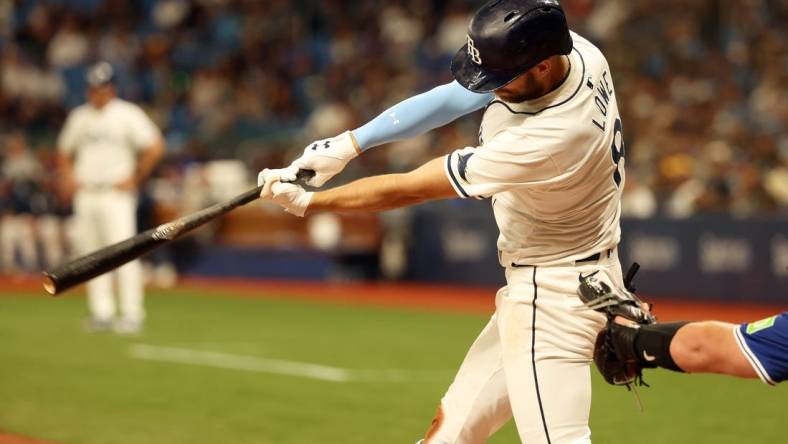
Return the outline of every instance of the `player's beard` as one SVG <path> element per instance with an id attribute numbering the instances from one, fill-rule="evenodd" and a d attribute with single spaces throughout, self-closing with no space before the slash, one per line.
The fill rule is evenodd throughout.
<path id="1" fill-rule="evenodd" d="M 536 75 L 532 72 L 528 71 L 517 78 L 508 85 L 496 91 L 497 96 L 506 102 L 511 103 L 519 103 L 538 98 L 546 94 L 546 88 L 537 79 Z"/>

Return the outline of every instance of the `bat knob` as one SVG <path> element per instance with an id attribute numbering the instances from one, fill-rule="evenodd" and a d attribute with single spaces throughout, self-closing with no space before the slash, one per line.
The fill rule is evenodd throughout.
<path id="1" fill-rule="evenodd" d="M 308 169 L 300 169 L 297 173 L 297 180 L 303 181 L 305 182 L 315 177 L 316 173 L 314 170 Z"/>

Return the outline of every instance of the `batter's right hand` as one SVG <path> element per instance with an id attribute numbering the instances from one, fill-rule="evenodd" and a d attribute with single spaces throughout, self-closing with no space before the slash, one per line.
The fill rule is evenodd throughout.
<path id="1" fill-rule="evenodd" d="M 288 183 L 295 182 L 297 178 L 298 169 L 292 166 L 280 169 L 265 169 L 259 172 L 257 180 L 257 186 L 264 186 L 268 181 L 274 180 Z"/>
<path id="2" fill-rule="evenodd" d="M 297 170 L 312 170 L 316 173 L 314 177 L 306 182 L 309 186 L 320 187 L 344 169 L 347 164 L 362 152 L 351 131 L 347 131 L 338 136 L 328 139 L 313 142 L 306 147 L 303 154 L 290 165 Z"/>
<path id="3" fill-rule="evenodd" d="M 282 207 L 288 212 L 299 217 L 303 218 L 314 194 L 313 192 L 307 192 L 301 187 L 292 183 L 281 182 L 278 172 L 283 170 L 264 170 L 260 173 L 265 179 L 260 196 L 262 199 L 271 201 Z"/>

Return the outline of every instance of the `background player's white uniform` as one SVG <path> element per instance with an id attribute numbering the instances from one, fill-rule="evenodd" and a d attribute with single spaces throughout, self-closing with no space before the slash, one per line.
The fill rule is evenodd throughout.
<path id="1" fill-rule="evenodd" d="M 514 415 L 522 441 L 529 444 L 590 443 L 588 423 L 591 398 L 590 364 L 595 337 L 606 321 L 601 314 L 584 309 L 576 294 L 579 275 L 599 271 L 614 288 L 624 287 L 616 247 L 620 239 L 620 197 L 624 183 L 622 130 L 609 67 L 601 52 L 578 34 L 572 34 L 574 45 L 569 76 L 557 90 L 537 100 L 512 105 L 495 99 L 487 108 L 482 125 L 480 147 L 459 150 L 446 157 L 446 174 L 461 197 L 490 197 L 501 234 L 498 243 L 501 263 L 506 269 L 507 284 L 496 296 L 496 313 L 471 348 L 454 381 L 442 401 L 438 417 L 425 443 L 482 443 Z"/>
<path id="2" fill-rule="evenodd" d="M 151 146 L 162 137 L 159 130 L 142 109 L 131 103 L 115 98 L 100 109 L 88 104 L 79 107 L 72 111 L 58 140 L 58 146 L 62 153 L 74 157 L 74 177 L 79 187 L 73 203 L 78 235 L 78 249 L 84 254 L 132 236 L 137 232 L 136 220 L 137 193 L 117 189 L 115 185 L 135 175 L 138 152 Z M 141 323 L 145 316 L 143 305 L 143 280 L 140 262 L 134 261 L 122 267 L 115 273 L 96 278 L 87 284 L 90 311 L 95 320 L 110 320 L 115 316 L 116 308 L 113 292 L 112 279 L 116 275 L 118 282 L 121 312 L 124 320 Z"/>

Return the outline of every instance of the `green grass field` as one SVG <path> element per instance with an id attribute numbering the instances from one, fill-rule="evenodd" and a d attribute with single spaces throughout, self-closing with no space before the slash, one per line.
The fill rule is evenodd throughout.
<path id="1" fill-rule="evenodd" d="M 426 431 L 440 398 L 468 347 L 487 319 L 481 315 L 444 314 L 411 310 L 360 307 L 295 300 L 238 298 L 181 291 L 152 293 L 148 299 L 149 321 L 145 333 L 135 338 L 85 334 L 80 327 L 85 314 L 84 298 L 71 296 L 61 299 L 7 295 L 0 296 L 0 431 L 69 444 L 176 443 L 413 443 Z M 788 400 L 787 387 L 769 388 L 758 382 L 651 372 L 646 378 L 653 388 L 640 390 L 646 410 L 640 414 L 633 396 L 624 389 L 609 387 L 596 378 L 592 422 L 595 443 L 677 444 L 682 443 L 786 443 Z M 511 423 L 490 441 L 494 443 L 519 443 Z M 216 363 L 227 361 L 245 369 L 219 368 Z M 324 379 L 287 374 L 312 371 Z M 162 356 L 189 361 L 167 363 Z M 324 367 L 309 367 L 298 363 L 313 363 Z"/>

